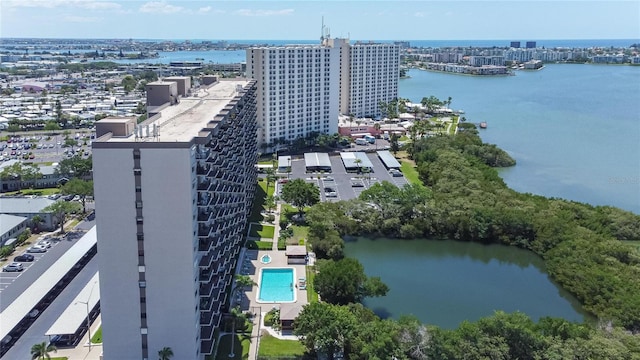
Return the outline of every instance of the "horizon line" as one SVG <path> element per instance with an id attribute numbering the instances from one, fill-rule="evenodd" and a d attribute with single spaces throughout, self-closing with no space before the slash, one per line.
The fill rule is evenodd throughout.
<path id="1" fill-rule="evenodd" d="M 187 41 L 197 40 L 216 41 L 319 41 L 319 39 L 232 39 L 208 38 L 156 38 L 134 37 L 46 37 L 10 37 L 0 36 L 0 40 L 5 39 L 26 39 L 65 40 L 135 40 L 174 41 L 178 40 Z M 518 40 L 513 38 L 477 39 L 396 39 L 353 39 L 346 37 L 346 39 L 360 41 L 550 41 L 567 40 L 572 41 L 595 40 L 625 40 L 640 41 L 640 38 L 559 38 L 533 39 Z M 337 39 L 342 37 L 333 37 Z"/>

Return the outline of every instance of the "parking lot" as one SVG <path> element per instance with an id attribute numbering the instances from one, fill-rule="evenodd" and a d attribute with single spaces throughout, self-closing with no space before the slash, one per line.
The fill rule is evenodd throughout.
<path id="1" fill-rule="evenodd" d="M 77 155 L 88 157 L 91 152 L 91 142 L 94 137 L 94 133 L 86 131 L 82 132 L 79 130 L 76 132 L 70 132 L 68 137 L 76 141 L 78 146 L 65 146 L 65 135 L 60 134 L 56 135 L 31 134 L 13 135 L 9 134 L 6 141 L 0 141 L 0 161 L 4 161 L 14 159 L 26 160 L 36 162 L 57 162 L 66 157 Z"/>
<path id="2" fill-rule="evenodd" d="M 4 265 L 3 270 L 0 274 L 0 294 L 17 279 L 27 273 L 31 267 L 50 252 L 52 248 L 56 246 L 62 239 L 55 237 L 46 237 L 44 236 L 40 238 L 29 247 L 27 247 L 22 251 L 14 253 Z M 19 262 L 23 266 L 23 271 L 10 272 L 4 271 L 4 266 L 10 264 L 15 257 L 24 254 L 28 254 L 33 256 L 33 261 L 27 261 Z M 41 250 L 34 251 L 30 250 L 33 247 L 37 247 L 46 249 L 42 252 L 38 252 Z"/>
<path id="3" fill-rule="evenodd" d="M 334 156 L 330 156 L 331 166 L 331 172 L 317 173 L 307 173 L 304 159 L 302 156 L 293 158 L 291 162 L 291 172 L 288 177 L 291 179 L 302 179 L 317 186 L 320 190 L 321 201 L 332 201 L 347 200 L 357 198 L 361 192 L 378 182 L 387 181 L 400 187 L 408 183 L 404 176 L 392 176 L 379 158 L 376 153 L 368 153 L 367 156 L 373 165 L 372 172 L 364 174 L 350 173 L 347 172 L 339 155 Z M 280 176 L 287 174 L 279 173 Z M 280 183 L 278 189 L 283 185 Z"/>

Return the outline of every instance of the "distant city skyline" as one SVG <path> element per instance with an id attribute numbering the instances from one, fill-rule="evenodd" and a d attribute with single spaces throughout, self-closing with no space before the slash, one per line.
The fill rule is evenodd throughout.
<path id="1" fill-rule="evenodd" d="M 363 40 L 514 40 L 519 41 L 565 39 L 640 39 L 640 0 L 616 1 L 489 1 L 485 0 L 465 1 L 305 1 L 189 1 L 167 0 L 160 1 L 86 0 L 1 0 L 0 5 L 0 38 L 107 38 L 249 40 L 255 39 L 296 40 L 316 39 L 320 37 L 322 17 L 332 37 L 346 37 Z"/>

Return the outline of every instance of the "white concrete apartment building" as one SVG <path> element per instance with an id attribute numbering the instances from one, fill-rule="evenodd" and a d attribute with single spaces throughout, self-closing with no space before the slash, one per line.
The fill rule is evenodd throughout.
<path id="1" fill-rule="evenodd" d="M 307 135 L 314 132 L 323 133 L 337 133 L 339 105 L 339 53 L 336 48 L 319 45 L 291 45 L 287 46 L 261 47 L 247 49 L 247 77 L 255 79 L 258 87 L 257 96 L 258 144 L 272 144 L 283 140 L 290 141 Z"/>
<path id="2" fill-rule="evenodd" d="M 285 140 L 290 141 L 307 135 L 313 132 L 326 133 L 337 133 L 338 114 L 375 117 L 380 115 L 379 101 L 389 102 L 397 97 L 400 59 L 399 52 L 400 46 L 392 44 L 364 43 L 349 44 L 349 39 L 323 38 L 320 45 L 294 45 L 252 48 L 247 50 L 247 76 L 256 80 L 258 84 L 257 109 L 259 127 L 258 134 L 258 142 L 266 148 L 278 141 Z"/>
<path id="3" fill-rule="evenodd" d="M 93 154 L 103 342 L 104 360 L 125 360 L 156 359 L 159 349 L 170 346 L 176 359 L 204 359 L 214 348 L 214 331 L 219 325 L 241 243 L 242 234 L 255 192 L 257 151 L 256 141 L 255 80 L 236 80 L 216 82 L 207 88 L 192 91 L 196 95 L 182 98 L 178 104 L 160 109 L 159 113 L 137 126 L 135 118 L 107 118 L 96 123 L 97 138 L 93 143 Z"/>
<path id="4" fill-rule="evenodd" d="M 381 115 L 379 104 L 381 101 L 387 103 L 398 97 L 398 88 L 400 57 L 400 45 L 381 43 L 365 43 L 357 42 L 348 46 L 348 68 L 341 67 L 341 105 L 340 112 L 345 115 L 352 115 L 356 117 L 377 117 Z"/>

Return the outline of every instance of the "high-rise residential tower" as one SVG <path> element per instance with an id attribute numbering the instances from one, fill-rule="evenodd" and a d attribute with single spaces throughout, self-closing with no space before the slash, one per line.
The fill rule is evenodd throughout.
<path id="1" fill-rule="evenodd" d="M 181 79 L 166 79 L 162 82 L 149 84 L 152 93 L 167 93 L 168 103 L 154 107 L 150 119 L 136 125 L 136 118 L 107 118 L 96 123 L 97 138 L 93 143 L 94 185 L 95 189 L 104 360 L 155 359 L 160 348 L 170 347 L 176 359 L 202 359 L 213 351 L 214 341 L 213 334 L 220 321 L 241 243 L 242 235 L 255 193 L 257 148 L 256 144 L 255 81 L 247 80 L 217 81 L 206 88 L 188 89 L 190 96 L 179 97 L 187 88 L 173 92 L 167 83 L 173 81 L 191 86 Z"/>
<path id="2" fill-rule="evenodd" d="M 358 117 L 377 117 L 381 115 L 380 102 L 388 103 L 398 97 L 398 89 L 400 58 L 400 46 L 388 43 L 357 42 L 346 47 L 348 54 L 348 68 L 341 67 L 341 103 L 340 112 L 345 115 L 352 115 Z"/>
<path id="3" fill-rule="evenodd" d="M 398 94 L 398 86 L 400 58 L 399 54 L 400 46 L 395 44 L 361 43 L 350 44 L 348 39 L 322 37 L 320 45 L 293 45 L 251 48 L 247 50 L 247 76 L 256 80 L 258 88 L 257 102 L 258 134 L 258 142 L 264 148 L 271 148 L 273 144 L 283 141 L 289 141 L 315 133 L 337 133 L 338 117 L 340 113 L 346 115 L 376 117 L 380 115 L 379 102 L 391 102 Z"/>
<path id="4" fill-rule="evenodd" d="M 337 133 L 337 122 L 339 107 L 339 54 L 335 48 L 319 45 L 292 45 L 252 48 L 247 50 L 247 76 L 256 80 L 258 89 L 257 93 L 258 143 L 267 145 L 282 141 L 289 141 L 315 133 Z"/>

